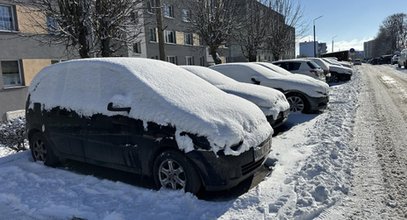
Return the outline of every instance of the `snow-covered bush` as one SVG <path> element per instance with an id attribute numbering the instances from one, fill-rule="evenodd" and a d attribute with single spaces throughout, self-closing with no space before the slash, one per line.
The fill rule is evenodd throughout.
<path id="1" fill-rule="evenodd" d="M 26 136 L 25 125 L 25 119 L 23 118 L 18 118 L 4 122 L 0 122 L 0 145 L 4 145 L 4 146 L 16 151 L 22 151 L 27 150 L 27 149 L 24 143 L 25 143 Z"/>

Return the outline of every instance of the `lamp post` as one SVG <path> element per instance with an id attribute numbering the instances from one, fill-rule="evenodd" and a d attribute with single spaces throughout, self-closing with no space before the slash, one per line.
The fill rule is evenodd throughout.
<path id="1" fill-rule="evenodd" d="M 332 52 L 334 52 L 334 39 L 338 36 L 336 35 L 332 37 Z"/>
<path id="2" fill-rule="evenodd" d="M 315 31 L 316 33 L 315 28 L 315 21 L 320 18 L 322 17 L 322 15 L 314 19 L 313 20 L 313 27 L 314 41 L 314 57 L 317 57 L 316 48 L 316 35 Z"/>

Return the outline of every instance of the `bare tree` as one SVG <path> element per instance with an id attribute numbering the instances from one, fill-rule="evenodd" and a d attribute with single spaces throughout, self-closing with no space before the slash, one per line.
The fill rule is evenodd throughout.
<path id="1" fill-rule="evenodd" d="M 301 5 L 299 1 L 291 0 L 270 0 L 269 7 L 276 12 L 271 15 L 271 26 L 267 43 L 269 48 L 273 54 L 274 59 L 279 59 L 289 50 L 295 50 L 295 45 L 292 44 L 297 36 L 302 36 L 306 30 L 306 26 L 303 20 L 303 13 Z"/>
<path id="2" fill-rule="evenodd" d="M 246 2 L 246 4 L 243 9 L 240 19 L 241 29 L 236 30 L 235 38 L 237 42 L 241 47 L 243 55 L 247 58 L 249 62 L 253 62 L 257 60 L 257 54 L 258 50 L 264 48 L 267 37 L 269 25 L 271 24 L 269 9 L 267 6 L 267 1 L 257 1 L 251 0 Z"/>
<path id="3" fill-rule="evenodd" d="M 387 54 L 392 54 L 397 51 L 401 51 L 402 49 L 406 47 L 407 41 L 407 14 L 401 13 L 397 13 L 399 14 L 394 14 L 386 18 L 383 23 L 380 27 L 377 35 L 374 41 L 374 45 L 372 53 L 376 57 Z"/>
<path id="4" fill-rule="evenodd" d="M 52 43 L 63 44 L 68 48 L 78 48 L 79 55 L 83 58 L 99 55 L 104 56 L 114 56 L 116 51 L 134 43 L 140 31 L 140 24 L 138 21 L 142 0 L 83 0 L 79 1 L 73 0 L 28 0 L 24 1 L 16 1 L 24 7 L 36 25 L 36 30 L 41 30 L 40 33 L 32 33 L 35 35 L 52 33 L 52 38 L 48 38 Z M 44 18 L 48 19 L 46 23 L 43 22 Z"/>
<path id="5" fill-rule="evenodd" d="M 196 0 L 184 2 L 183 5 L 187 6 L 190 13 L 190 22 L 191 30 L 198 33 L 202 40 L 209 48 L 209 52 L 216 64 L 218 64 L 222 62 L 219 57 L 218 52 L 219 47 L 226 44 L 230 40 L 231 40 L 235 30 L 239 29 L 238 16 L 240 12 L 242 1 L 234 0 Z"/>

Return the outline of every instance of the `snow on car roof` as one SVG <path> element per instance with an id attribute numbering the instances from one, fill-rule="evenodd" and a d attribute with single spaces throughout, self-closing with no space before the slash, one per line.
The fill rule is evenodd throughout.
<path id="1" fill-rule="evenodd" d="M 31 105 L 35 102 L 42 103 L 45 110 L 50 110 L 57 106 L 75 111 L 81 115 L 88 117 L 98 113 L 110 116 L 120 114 L 126 116 L 127 112 L 109 112 L 106 107 L 110 101 L 121 107 L 132 107 L 127 116 L 153 122 L 163 125 L 171 125 L 176 127 L 176 139 L 180 148 L 188 152 L 194 149 L 192 142 L 187 136 L 181 136 L 182 131 L 207 137 L 214 152 L 224 149 L 226 155 L 237 155 L 259 144 L 268 138 L 273 131 L 261 110 L 251 102 L 223 92 L 207 82 L 183 69 L 167 62 L 141 58 L 97 58 L 68 61 L 46 67 L 35 77 L 29 89 Z M 234 151 L 230 147 L 244 140 L 239 150 Z M 114 73 L 118 77 L 111 77 Z"/>
<path id="2" fill-rule="evenodd" d="M 283 68 L 278 66 L 271 63 L 265 62 L 258 62 L 258 64 L 259 64 L 266 67 L 267 68 L 272 70 L 277 73 L 285 75 L 290 75 L 294 74 L 290 72 Z"/>

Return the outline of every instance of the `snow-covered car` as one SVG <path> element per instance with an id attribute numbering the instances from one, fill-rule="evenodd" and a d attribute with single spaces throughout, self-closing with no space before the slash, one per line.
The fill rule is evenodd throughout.
<path id="1" fill-rule="evenodd" d="M 392 57 L 391 61 L 391 64 L 394 65 L 394 64 L 398 64 L 398 62 L 400 54 L 396 54 Z"/>
<path id="2" fill-rule="evenodd" d="M 330 82 L 331 80 L 331 75 L 329 67 L 331 65 L 329 64 L 321 58 L 317 58 L 311 57 L 306 59 L 311 60 L 320 66 L 320 67 L 324 72 L 326 78 L 326 82 Z"/>
<path id="3" fill-rule="evenodd" d="M 33 159 L 52 166 L 65 159 L 71 159 L 145 175 L 154 178 L 157 187 L 185 190 L 196 194 L 203 186 L 206 190 L 219 190 L 233 187 L 251 175 L 261 167 L 270 151 L 272 129 L 264 114 L 255 104 L 239 97 L 225 93 L 204 80 L 171 63 L 149 59 L 137 58 L 98 58 L 68 61 L 46 67 L 32 81 L 27 99 L 26 114 L 28 137 Z"/>
<path id="4" fill-rule="evenodd" d="M 329 87 L 326 83 L 307 76 L 300 76 L 300 74 L 296 74 L 286 75 L 278 73 L 257 63 L 228 63 L 209 67 L 229 77 L 241 82 L 257 84 L 276 89 L 284 93 L 290 105 L 290 112 L 310 112 L 325 109 L 329 100 Z"/>
<path id="5" fill-rule="evenodd" d="M 331 80 L 334 81 L 346 81 L 350 80 L 353 74 L 353 70 L 350 68 L 342 66 L 339 62 L 333 59 L 326 58 L 322 58 L 325 62 L 329 64 L 329 70 L 331 74 Z"/>
<path id="6" fill-rule="evenodd" d="M 325 82 L 326 78 L 323 70 L 314 62 L 310 60 L 304 59 L 293 59 L 291 60 L 282 60 L 273 62 L 273 64 L 281 67 L 293 73 L 306 75 Z"/>
<path id="7" fill-rule="evenodd" d="M 407 49 L 403 49 L 400 53 L 399 59 L 398 62 L 398 66 L 400 69 L 403 65 L 406 70 L 407 68 Z"/>
<path id="8" fill-rule="evenodd" d="M 287 120 L 290 110 L 290 106 L 284 94 L 277 90 L 267 87 L 254 85 L 252 84 L 239 82 L 220 73 L 216 71 L 206 67 L 187 65 L 189 66 L 180 66 L 210 83 L 226 93 L 232 94 L 248 100 L 254 103 L 262 110 L 270 124 L 274 128 L 276 128 L 282 124 Z"/>

